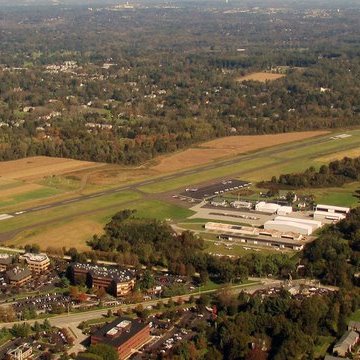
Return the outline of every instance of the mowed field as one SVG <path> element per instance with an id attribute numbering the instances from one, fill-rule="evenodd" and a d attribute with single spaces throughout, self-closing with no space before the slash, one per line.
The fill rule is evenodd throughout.
<path id="1" fill-rule="evenodd" d="M 285 77 L 285 75 L 284 74 L 280 74 L 264 72 L 255 72 L 257 73 L 253 73 L 237 78 L 238 83 L 239 82 L 250 81 L 256 81 L 265 83 L 267 81 L 272 81 Z"/>
<path id="2" fill-rule="evenodd" d="M 297 132 L 281 134 L 250 136 L 232 136 L 213 140 L 202 144 L 195 148 L 191 148 L 178 153 L 158 158 L 159 163 L 151 168 L 163 173 L 178 171 L 186 168 L 199 166 L 219 159 L 238 155 L 274 146 L 293 142 L 328 134 L 328 131 L 310 131 L 308 132 Z"/>

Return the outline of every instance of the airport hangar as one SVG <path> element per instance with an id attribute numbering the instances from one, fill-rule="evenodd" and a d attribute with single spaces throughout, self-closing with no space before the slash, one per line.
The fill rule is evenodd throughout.
<path id="1" fill-rule="evenodd" d="M 211 198 L 225 193 L 242 189 L 247 187 L 251 185 L 250 182 L 234 179 L 230 179 L 228 180 L 224 180 L 218 183 L 202 187 L 187 188 L 184 192 L 180 193 L 180 196 L 192 199 L 201 201 L 205 199 Z"/>

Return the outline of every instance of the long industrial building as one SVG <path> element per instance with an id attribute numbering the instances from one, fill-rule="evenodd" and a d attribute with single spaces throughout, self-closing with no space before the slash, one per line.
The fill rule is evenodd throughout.
<path id="1" fill-rule="evenodd" d="M 275 238 L 267 236 L 250 237 L 246 236 L 235 235 L 229 234 L 223 234 L 225 233 L 219 235 L 219 239 L 222 239 L 231 241 L 235 241 L 246 244 L 250 245 L 261 246 L 265 246 L 279 248 L 285 248 L 292 249 L 298 251 L 303 250 L 304 244 L 302 241 L 285 238 Z"/>
<path id="2" fill-rule="evenodd" d="M 348 213 L 350 212 L 350 208 L 346 207 L 341 207 L 329 205 L 318 204 L 316 207 L 314 214 L 314 219 L 319 220 L 326 220 L 339 221 L 345 218 Z"/>
<path id="3" fill-rule="evenodd" d="M 254 227 L 248 226 L 244 226 L 227 224 L 221 223 L 208 222 L 204 225 L 206 230 L 221 232 L 225 232 L 228 234 L 235 234 L 245 236 L 250 236 L 255 237 L 260 236 L 271 237 L 280 239 L 283 238 L 295 240 L 301 240 L 302 236 L 300 233 L 274 230 L 270 229 L 262 229 Z"/>
<path id="4" fill-rule="evenodd" d="M 264 225 L 264 229 L 269 230 L 273 230 L 283 232 L 289 232 L 296 233 L 307 236 L 311 235 L 315 230 L 319 229 L 322 225 L 320 221 L 319 221 L 289 217 L 278 216 L 273 220 L 266 221 Z"/>

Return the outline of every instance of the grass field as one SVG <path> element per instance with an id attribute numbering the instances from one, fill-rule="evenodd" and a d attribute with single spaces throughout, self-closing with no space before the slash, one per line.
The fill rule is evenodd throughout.
<path id="1" fill-rule="evenodd" d="M 349 317 L 348 321 L 352 320 L 353 321 L 360 321 L 360 309 L 356 311 Z"/>
<path id="2" fill-rule="evenodd" d="M 242 256 L 248 254 L 259 252 L 261 251 L 262 254 L 269 254 L 280 253 L 280 251 L 266 247 L 254 247 L 246 245 L 247 244 L 242 245 L 230 243 L 228 247 L 221 243 L 217 240 L 207 240 L 205 235 L 205 244 L 206 248 L 205 250 L 207 253 L 223 255 L 224 256 Z M 291 250 L 282 252 L 290 255 L 295 254 Z"/>
<path id="3" fill-rule="evenodd" d="M 336 338 L 331 336 L 319 336 L 315 343 L 314 356 L 316 358 L 322 358 L 326 355 L 327 351 L 332 343 L 334 342 Z"/>
<path id="4" fill-rule="evenodd" d="M 360 148 L 355 148 L 353 149 L 345 150 L 334 154 L 334 153 L 317 158 L 316 161 L 318 161 L 322 163 L 328 163 L 335 160 L 340 160 L 344 158 L 345 157 L 359 157 L 360 155 Z"/>
<path id="5" fill-rule="evenodd" d="M 125 203 L 134 202 L 142 197 L 136 192 L 123 192 L 109 195 L 94 199 L 84 201 L 44 210 L 33 213 L 29 213 L 1 222 L 1 228 L 2 232 L 14 231 L 19 228 L 27 227 L 38 223 L 49 222 L 59 219 L 60 220 L 65 217 L 70 221 L 77 216 L 82 216 L 83 213 L 100 212 L 106 209 L 113 214 L 116 212 L 116 208 L 122 209 L 121 205 Z M 79 232 L 81 232 L 82 228 L 79 228 Z"/>
<path id="6" fill-rule="evenodd" d="M 149 200 L 145 201 L 141 201 L 137 203 L 135 207 L 137 210 L 137 216 L 141 217 L 150 218 L 155 218 L 161 220 L 167 220 L 165 219 L 174 220 L 179 220 L 184 219 L 194 214 L 194 212 L 190 210 L 161 201 L 155 200 Z"/>
<path id="7" fill-rule="evenodd" d="M 284 77 L 285 76 L 284 74 L 280 74 L 264 72 L 255 72 L 257 73 L 252 73 L 245 76 L 244 76 L 237 78 L 237 81 L 241 82 L 248 81 L 256 81 L 265 83 L 267 81 L 273 81 Z"/>
<path id="8" fill-rule="evenodd" d="M 155 218 L 161 220 L 171 219 L 172 220 L 180 220 L 192 215 L 192 211 L 167 203 L 155 200 L 142 200 L 137 193 L 122 193 L 115 196 L 109 197 L 103 202 L 108 204 L 108 208 L 98 207 L 93 208 L 94 200 L 91 200 L 92 204 L 84 204 L 76 209 L 67 208 L 61 210 L 65 215 L 74 214 L 70 219 L 60 220 L 56 220 L 60 214 L 54 210 L 47 218 L 49 221 L 53 220 L 55 221 L 48 224 L 43 224 L 23 231 L 10 241 L 5 244 L 9 245 L 22 246 L 26 244 L 38 244 L 44 251 L 48 247 L 75 247 L 81 250 L 89 250 L 86 241 L 90 239 L 94 234 L 102 234 L 104 226 L 116 212 L 128 208 L 137 210 L 136 216 L 148 218 Z M 33 214 L 27 218 L 27 221 L 25 216 L 22 221 L 23 227 L 34 221 Z M 93 213 L 86 215 L 76 215 L 86 210 L 89 211 L 93 210 Z M 13 222 L 8 230 L 14 228 Z"/>

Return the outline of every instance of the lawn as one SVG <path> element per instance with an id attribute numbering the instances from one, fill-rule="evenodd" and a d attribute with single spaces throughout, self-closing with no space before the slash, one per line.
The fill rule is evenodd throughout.
<path id="1" fill-rule="evenodd" d="M 161 201 L 155 200 L 148 200 L 144 201 L 140 201 L 131 207 L 137 209 L 137 216 L 141 217 L 150 218 L 155 218 L 161 220 L 169 219 L 174 220 L 179 220 L 184 219 L 194 214 L 194 212 L 188 209 L 184 208 Z"/>
<path id="2" fill-rule="evenodd" d="M 322 358 L 326 355 L 327 351 L 332 343 L 334 342 L 335 338 L 336 337 L 328 336 L 319 336 L 315 341 L 314 358 Z"/>
<path id="3" fill-rule="evenodd" d="M 230 242 L 225 243 L 230 247 L 226 247 L 224 243 L 221 243 L 218 239 L 212 240 L 207 240 L 205 235 L 202 236 L 205 238 L 205 245 L 206 247 L 204 251 L 208 253 L 223 255 L 232 256 L 230 255 L 237 256 L 242 256 L 251 253 L 260 252 L 260 250 L 262 254 L 269 254 L 280 253 L 280 251 L 267 247 L 253 247 L 246 244 L 238 244 Z M 290 251 L 285 251 L 281 252 L 291 255 L 295 252 Z M 216 242 L 220 245 L 215 245 Z"/>
<path id="4" fill-rule="evenodd" d="M 347 320 L 352 321 L 360 321 L 360 309 L 356 311 L 349 317 L 349 319 Z"/>
<path id="5" fill-rule="evenodd" d="M 14 200 L 16 203 L 20 203 L 28 201 L 35 200 L 52 196 L 56 195 L 60 193 L 60 191 L 56 189 L 44 187 L 43 189 L 40 189 L 22 194 L 21 194 L 14 196 Z"/>

